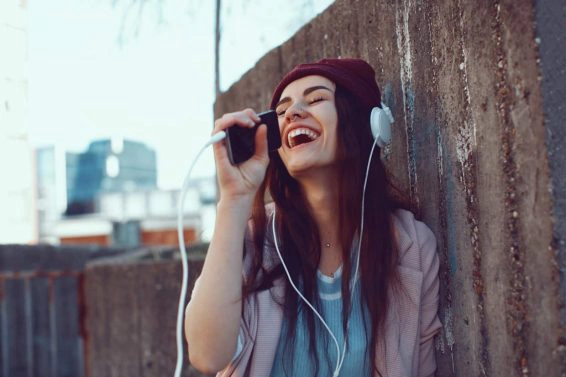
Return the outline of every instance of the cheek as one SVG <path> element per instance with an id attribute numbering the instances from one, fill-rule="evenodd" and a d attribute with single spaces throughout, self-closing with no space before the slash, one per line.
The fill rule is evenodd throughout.
<path id="1" fill-rule="evenodd" d="M 277 153 L 279 157 L 280 160 L 284 162 L 285 160 L 285 152 L 283 148 L 284 147 L 280 147 L 277 151 Z"/>
<path id="2" fill-rule="evenodd" d="M 334 106 L 330 107 L 332 108 L 327 109 L 324 114 L 324 122 L 333 133 L 335 133 L 338 123 L 338 116 L 336 110 Z"/>
<path id="3" fill-rule="evenodd" d="M 279 118 L 278 121 L 279 132 L 281 139 L 282 145 L 285 144 L 285 140 L 283 140 L 283 131 L 285 126 L 285 122 L 283 118 Z"/>
<path id="4" fill-rule="evenodd" d="M 282 132 L 282 131 L 284 124 L 284 118 L 282 117 L 278 117 L 278 124 L 280 132 Z"/>
<path id="5" fill-rule="evenodd" d="M 327 120 L 329 126 L 328 129 L 329 138 L 335 143 L 338 136 L 338 127 L 337 120 L 336 116 L 331 118 Z"/>

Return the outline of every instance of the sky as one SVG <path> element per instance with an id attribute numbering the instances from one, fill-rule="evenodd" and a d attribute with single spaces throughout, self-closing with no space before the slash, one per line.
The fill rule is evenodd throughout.
<path id="1" fill-rule="evenodd" d="M 190 163 L 211 133 L 213 121 L 214 81 L 214 0 L 148 1 L 139 17 L 136 2 L 129 0 L 29 0 L 28 5 L 28 82 L 29 136 L 33 146 L 56 145 L 66 150 L 77 152 L 84 150 L 93 139 L 121 137 L 145 142 L 157 151 L 158 167 L 158 187 L 165 189 L 179 188 Z M 284 7 L 271 0 L 224 0 L 222 10 L 221 75 L 221 89 L 225 90 L 269 50 L 292 36 L 297 29 L 329 5 L 332 0 L 287 0 Z M 195 167 L 194 177 L 214 176 L 212 151 L 207 151 Z"/>

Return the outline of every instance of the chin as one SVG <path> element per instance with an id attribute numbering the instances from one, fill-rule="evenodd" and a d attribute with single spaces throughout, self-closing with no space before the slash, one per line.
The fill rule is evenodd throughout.
<path id="1" fill-rule="evenodd" d="M 336 156 L 332 154 L 323 152 L 316 150 L 300 150 L 301 153 L 293 152 L 285 156 L 281 156 L 284 165 L 291 176 L 296 179 L 306 176 L 333 169 L 336 164 Z"/>
<path id="2" fill-rule="evenodd" d="M 310 170 L 311 166 L 307 164 L 301 163 L 299 164 L 293 164 L 287 165 L 287 168 L 288 172 L 292 177 L 296 179 L 302 176 L 308 175 L 308 173 Z"/>
<path id="3" fill-rule="evenodd" d="M 298 180 L 304 177 L 313 177 L 322 174 L 324 175 L 329 174 L 333 175 L 335 172 L 336 165 L 332 163 L 325 164 L 315 163 L 303 160 L 304 161 L 297 161 L 286 164 L 287 171 L 293 178 Z"/>

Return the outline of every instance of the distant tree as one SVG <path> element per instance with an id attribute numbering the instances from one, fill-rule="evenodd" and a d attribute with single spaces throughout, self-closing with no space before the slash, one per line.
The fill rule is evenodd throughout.
<path id="1" fill-rule="evenodd" d="M 167 26 L 167 22 L 164 11 L 167 5 L 165 0 L 111 0 L 111 6 L 114 8 L 120 8 L 122 12 L 122 16 L 117 38 L 119 45 L 125 44 L 128 36 L 138 37 L 144 21 L 144 16 L 148 7 L 153 8 L 153 17 L 155 17 L 155 24 L 159 27 Z M 187 14 L 190 18 L 195 15 L 198 8 L 208 0 L 184 0 L 187 5 Z"/>
<path id="2" fill-rule="evenodd" d="M 155 7 L 156 15 L 156 22 L 158 26 L 166 25 L 163 9 L 165 0 L 129 0 L 129 2 L 124 6 L 120 25 L 118 33 L 118 43 L 120 46 L 124 45 L 127 33 L 131 32 L 136 39 L 140 32 L 145 8 L 150 4 Z M 219 62 L 221 34 L 221 0 L 215 0 L 215 18 L 214 22 L 215 30 L 215 44 L 214 48 L 215 60 L 215 93 L 218 95 L 220 91 L 220 83 Z M 186 0 L 189 5 L 196 5 L 197 9 L 202 4 L 204 0 Z M 111 4 L 113 8 L 117 8 L 119 4 L 124 4 L 124 0 L 112 0 Z M 191 9 L 187 12 L 191 15 Z"/>
<path id="3" fill-rule="evenodd" d="M 121 5 L 122 11 L 122 17 L 118 33 L 118 42 L 120 46 L 125 45 L 128 34 L 137 39 L 141 29 L 146 8 L 150 6 L 154 8 L 157 26 L 160 27 L 167 24 L 164 14 L 165 0 L 111 0 L 112 7 L 116 8 Z M 215 32 L 214 47 L 214 70 L 215 80 L 214 87 L 216 96 L 220 93 L 220 47 L 222 35 L 222 22 L 221 17 L 223 4 L 221 0 L 215 0 L 215 11 L 214 28 Z M 289 23 L 289 28 L 294 30 L 305 24 L 315 12 L 314 0 L 294 0 L 292 2 L 295 10 L 292 12 L 295 16 L 290 18 Z M 210 0 L 185 0 L 189 8 L 187 12 L 189 16 L 193 16 L 201 5 Z M 259 0 L 241 0 L 241 5 L 245 8 L 257 5 Z"/>
<path id="4" fill-rule="evenodd" d="M 119 45 L 123 46 L 125 42 L 125 38 L 128 31 L 129 26 L 133 26 L 133 36 L 137 38 L 141 28 L 144 9 L 150 1 L 157 4 L 157 22 L 159 26 L 165 23 L 163 17 L 163 0 L 130 0 L 124 6 L 117 39 Z M 120 4 L 124 4 L 123 0 L 112 0 L 111 4 L 113 8 L 117 8 Z"/>

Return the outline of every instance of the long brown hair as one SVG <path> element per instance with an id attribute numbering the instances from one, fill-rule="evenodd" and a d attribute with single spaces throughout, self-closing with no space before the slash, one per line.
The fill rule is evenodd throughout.
<path id="1" fill-rule="evenodd" d="M 268 189 L 277 209 L 275 221 L 279 247 L 294 283 L 300 282 L 303 294 L 313 306 L 320 308 L 316 274 L 321 255 L 319 231 L 299 183 L 290 176 L 278 154 L 272 153 L 265 179 L 256 196 L 252 216 L 254 228 L 253 235 L 255 248 L 250 272 L 244 284 L 244 297 L 271 287 L 274 281 L 284 274 L 281 264 L 266 268 L 263 261 L 266 236 L 272 237 L 270 229 L 266 229 L 268 221 L 263 200 Z M 366 337 L 369 341 L 369 356 L 374 369 L 378 372 L 375 357 L 379 341 L 383 338 L 384 322 L 390 304 L 388 292 L 398 284 L 398 252 L 392 222 L 392 212 L 399 207 L 405 207 L 397 190 L 390 184 L 385 167 L 380 158 L 379 148 L 377 146 L 372 158 L 366 190 L 365 201 L 364 231 L 361 242 L 359 270 L 362 304 L 369 314 L 371 326 L 370 335 L 366 327 Z M 369 122 L 370 109 L 366 108 L 352 95 L 337 85 L 335 99 L 338 116 L 337 140 L 337 164 L 341 178 L 337 184 L 339 188 L 339 238 L 342 246 L 343 275 L 341 288 L 343 301 L 342 322 L 343 330 L 346 335 L 351 302 L 350 282 L 352 261 L 350 257 L 350 247 L 360 226 L 363 183 L 369 156 L 373 143 Z M 325 332 L 317 334 L 316 317 L 300 300 L 297 294 L 285 278 L 284 315 L 288 324 L 288 336 L 285 347 L 291 347 L 295 337 L 299 312 L 305 310 L 309 339 L 309 352 L 318 373 L 319 362 L 315 347 L 315 335 L 326 337 Z"/>

